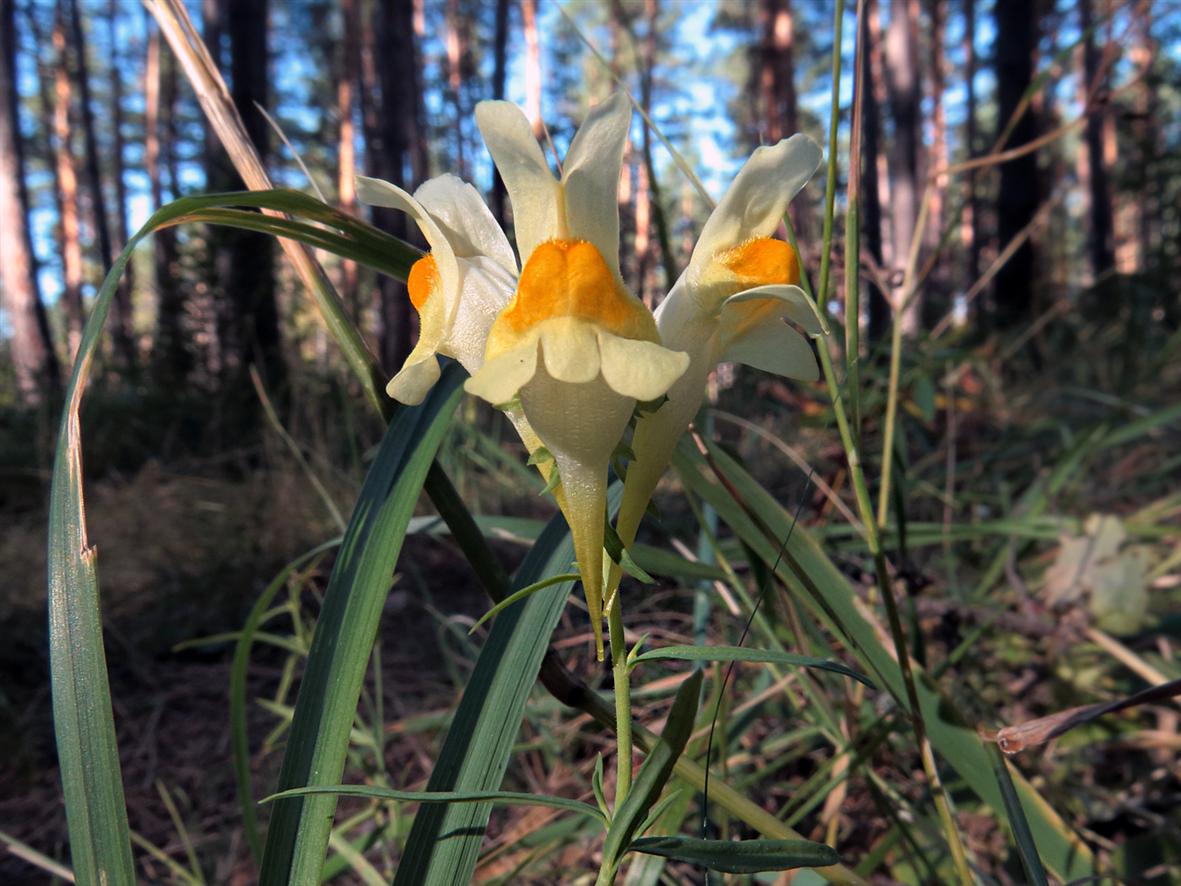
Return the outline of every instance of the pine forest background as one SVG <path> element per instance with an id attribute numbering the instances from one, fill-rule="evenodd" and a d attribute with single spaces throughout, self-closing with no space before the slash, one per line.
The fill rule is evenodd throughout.
<path id="1" fill-rule="evenodd" d="M 1167 0 L 866 0 L 860 24 L 849 1 L 837 51 L 849 73 L 859 26 L 866 46 L 860 170 L 864 452 L 879 458 L 895 305 L 914 242 L 922 284 L 897 316 L 903 343 L 890 554 L 922 659 L 989 729 L 1178 678 L 1181 582 L 1181 4 Z M 338 532 L 382 433 L 277 243 L 267 235 L 193 224 L 163 229 L 138 250 L 118 289 L 94 387 L 83 409 L 89 518 L 103 556 L 103 616 L 132 829 L 158 852 L 135 849 L 146 883 L 178 879 L 170 858 L 217 882 L 250 883 L 226 741 L 225 692 L 233 639 L 254 599 L 287 561 Z M 829 144 L 833 0 L 378 0 L 190 0 L 187 5 L 276 184 L 308 191 L 424 248 L 405 216 L 358 205 L 352 179 L 370 174 L 409 188 L 447 170 L 475 183 L 506 225 L 512 213 L 474 124 L 476 102 L 503 97 L 522 104 L 538 136 L 561 156 L 590 105 L 622 83 L 716 198 L 753 148 L 800 131 Z M 69 861 L 49 706 L 44 580 L 46 495 L 61 394 L 92 298 L 116 255 L 155 208 L 181 196 L 243 188 L 152 16 L 132 0 L 0 0 L 0 831 L 53 859 Z M 1163 701 L 1016 760 L 1076 832 L 1147 882 L 1181 882 L 1177 708 Z M 421 786 L 477 648 L 467 630 L 488 606 L 465 564 L 427 520 L 408 540 L 383 620 L 384 772 L 399 786 Z M 871 568 L 848 521 L 852 494 L 824 388 L 721 367 L 711 387 L 711 433 L 816 533 L 845 572 L 867 590 Z M 619 187 L 624 280 L 653 308 L 682 270 L 709 209 L 638 114 Z M 496 547 L 509 563 L 551 508 L 497 413 L 467 400 L 439 455 L 474 513 L 499 516 Z M 910 766 L 879 749 L 827 800 L 792 807 L 806 836 L 841 834 L 842 851 L 887 881 L 925 882 L 886 809 L 905 815 L 912 794 L 884 797 L 877 772 Z M 599 740 L 541 704 L 528 716 L 509 781 L 548 793 L 585 793 Z M 416 318 L 402 283 L 328 255 L 328 274 L 385 370 L 394 372 L 416 340 Z M 729 774 L 747 777 L 789 755 L 758 797 L 776 810 L 818 771 L 807 735 L 785 750 L 775 737 L 800 725 L 756 709 L 735 733 Z M 541 826 L 516 808 L 496 813 L 479 872 L 484 881 L 561 882 L 588 847 L 568 840 L 553 856 L 517 841 Z M 277 714 L 292 703 L 299 667 L 278 645 L 259 652 L 249 678 L 258 783 L 274 775 Z M 639 605 L 661 640 L 693 642 L 701 580 L 662 578 Z M 852 78 L 839 91 L 836 233 L 829 308 L 841 311 Z M 791 208 L 805 265 L 817 279 L 825 193 L 823 169 Z M 1021 882 L 993 821 L 968 815 L 967 838 L 999 881 Z M 705 556 L 689 505 L 664 491 L 662 521 L 682 556 Z M 576 610 L 564 617 L 555 645 L 588 681 L 599 681 Z M 305 645 L 328 565 L 303 575 L 290 642 Z M 1123 558 L 1118 581 L 1080 564 L 1077 545 L 1105 538 Z M 45 882 L 45 873 L 14 854 L 0 854 L 0 882 Z M 742 619 L 710 629 L 734 644 Z"/>

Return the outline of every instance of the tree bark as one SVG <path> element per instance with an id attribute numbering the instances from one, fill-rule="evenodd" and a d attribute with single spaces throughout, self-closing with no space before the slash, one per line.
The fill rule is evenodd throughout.
<path id="1" fill-rule="evenodd" d="M 492 97 L 496 100 L 503 100 L 506 96 L 507 64 L 510 0 L 497 0 L 496 8 L 494 44 L 494 67 L 492 89 Z M 505 202 L 507 195 L 503 180 L 495 166 L 493 172 L 491 211 L 503 228 L 506 222 Z"/>
<path id="2" fill-rule="evenodd" d="M 964 36 L 963 40 L 966 65 L 965 77 L 966 153 L 969 158 L 977 156 L 977 130 L 975 82 L 978 61 L 975 46 L 976 15 L 975 10 L 975 0 L 964 0 L 963 16 L 964 20 Z M 979 276 L 980 239 L 979 234 L 979 202 L 977 188 L 977 172 L 973 170 L 967 173 L 967 204 L 962 218 L 961 241 L 965 246 L 967 255 L 966 276 L 963 287 L 964 291 L 974 284 Z M 978 309 L 979 299 L 972 307 L 974 314 Z"/>
<path id="3" fill-rule="evenodd" d="M 183 300 L 176 280 L 178 260 L 175 228 L 167 227 L 153 234 L 153 280 L 156 298 L 156 325 L 152 357 L 155 372 L 165 385 L 182 384 L 192 366 L 183 331 Z M 161 136 L 163 115 L 172 115 L 171 100 L 175 95 L 175 89 L 169 89 L 163 74 L 159 31 L 149 22 L 151 28 L 148 38 L 144 76 L 144 166 L 148 176 L 153 208 L 164 205 Z"/>
<path id="4" fill-rule="evenodd" d="M 447 63 L 446 97 L 452 108 L 453 116 L 454 159 L 456 172 L 461 178 L 468 179 L 463 127 L 464 112 L 462 98 L 462 91 L 464 79 L 464 65 L 467 49 L 466 24 L 459 8 L 459 0 L 447 0 L 445 17 L 446 23 L 445 48 Z"/>
<path id="5" fill-rule="evenodd" d="M 881 31 L 876 0 L 868 0 L 865 9 L 866 66 L 863 75 L 866 79 L 863 91 L 863 184 L 862 191 L 864 244 L 866 252 L 879 268 L 883 267 L 882 217 L 879 169 L 881 157 Z M 868 287 L 868 341 L 871 346 L 885 338 L 890 324 L 890 307 L 882 290 L 871 278 Z"/>
<path id="6" fill-rule="evenodd" d="M 79 345 L 85 318 L 82 291 L 84 273 L 78 212 L 78 184 L 76 163 L 72 149 L 70 112 L 72 89 L 68 69 L 66 34 L 59 9 L 54 21 L 52 41 L 56 56 L 53 78 L 53 92 L 51 100 L 54 140 L 56 195 L 61 239 L 63 284 L 62 299 L 66 310 L 68 350 L 69 360 L 73 360 Z"/>
<path id="7" fill-rule="evenodd" d="M 424 142 L 420 127 L 419 96 L 413 11 L 411 4 L 395 0 L 381 0 L 377 10 L 378 20 L 375 30 L 380 52 L 374 51 L 372 57 L 381 97 L 380 112 L 373 121 L 372 141 L 367 145 L 368 157 L 373 174 L 408 190 L 413 190 L 412 183 L 423 175 L 420 143 Z M 405 285 L 384 275 L 380 282 L 380 349 L 383 366 L 391 374 L 403 363 L 410 350 L 414 329 L 414 320 Z M 403 213 L 376 208 L 373 213 L 374 223 L 388 232 L 406 239 L 410 230 Z"/>
<path id="8" fill-rule="evenodd" d="M 38 280 L 38 268 L 29 226 L 29 199 L 25 175 L 24 150 L 19 121 L 20 100 L 16 77 L 16 52 L 15 0 L 0 0 L 0 282 L 12 331 L 11 350 L 18 396 L 25 405 L 37 405 L 48 394 L 58 392 L 61 382 L 60 369 L 52 341 Z"/>
<path id="9" fill-rule="evenodd" d="M 338 207 L 345 212 L 356 215 L 355 177 L 357 172 L 356 151 L 356 136 L 353 117 L 354 107 L 354 92 L 359 74 L 359 31 L 360 25 L 358 0 L 341 0 L 340 12 L 343 27 L 337 81 L 338 145 Z M 351 260 L 341 259 L 338 285 L 342 300 L 356 316 L 358 275 L 357 263 Z"/>
<path id="10" fill-rule="evenodd" d="M 112 173 L 115 185 L 115 235 L 117 248 L 121 250 L 126 246 L 129 236 L 127 213 L 129 206 L 125 177 L 126 168 L 125 157 L 123 90 L 120 55 L 116 49 L 120 42 L 117 30 L 119 0 L 110 0 L 108 8 L 108 27 L 112 58 L 110 64 L 110 95 L 112 142 Z M 127 262 L 121 282 L 128 295 L 127 302 L 130 310 L 129 327 L 134 343 L 134 313 L 135 273 L 134 262 Z"/>
<path id="11" fill-rule="evenodd" d="M 760 0 L 757 16 L 757 23 L 760 34 L 760 55 L 758 67 L 758 91 L 762 112 L 762 131 L 766 144 L 773 144 L 798 131 L 798 98 L 794 81 L 795 20 L 790 0 Z M 808 216 L 801 204 L 793 204 L 790 208 L 793 226 L 801 240 L 808 240 Z"/>
<path id="12" fill-rule="evenodd" d="M 996 7 L 997 34 L 995 43 L 998 108 L 998 132 L 1003 130 L 1032 82 L 1033 56 L 1036 49 L 1035 5 L 1024 0 L 1000 0 Z M 1000 182 L 997 199 L 997 237 L 1002 248 L 1031 221 L 1037 209 L 1039 190 L 1036 154 L 1031 153 L 1001 165 Z M 996 326 L 1003 328 L 1016 324 L 1031 315 L 1035 266 L 1034 250 L 1027 239 L 997 273 L 993 289 Z M 1004 147 L 1009 148 L 1019 147 L 1037 136 L 1037 127 L 1032 106 L 1024 111 Z"/>
<path id="13" fill-rule="evenodd" d="M 115 257 L 115 249 L 111 238 L 106 200 L 103 185 L 91 94 L 85 36 L 78 0 L 69 0 L 69 6 L 75 75 L 78 86 L 84 138 L 87 178 L 93 219 L 104 276 L 110 271 Z M 116 356 L 126 369 L 133 371 L 137 362 L 132 332 L 131 294 L 124 279 L 120 281 L 114 296 L 110 320 Z"/>
<path id="14" fill-rule="evenodd" d="M 887 89 L 894 126 L 894 136 L 890 152 L 891 264 L 891 283 L 896 304 L 901 294 L 902 278 L 916 228 L 921 177 L 919 165 L 920 89 L 917 49 L 917 27 L 910 0 L 891 0 L 891 11 L 886 40 L 885 60 Z M 921 301 L 916 295 L 897 322 L 902 322 L 904 333 L 911 335 L 918 331 Z"/>
<path id="15" fill-rule="evenodd" d="M 1096 279 L 1114 264 L 1112 201 L 1103 147 L 1104 119 L 1110 114 L 1105 101 L 1101 101 L 1088 113 L 1085 136 L 1085 182 L 1090 202 L 1090 228 L 1088 234 L 1088 251 L 1093 275 Z M 1106 91 L 1106 68 L 1100 80 L 1100 56 L 1092 29 L 1093 19 L 1092 0 L 1078 0 L 1079 24 L 1085 35 L 1083 48 L 1084 72 L 1082 87 L 1084 97 L 1094 96 Z"/>
<path id="16" fill-rule="evenodd" d="M 539 35 L 537 24 L 537 0 L 522 0 L 521 4 L 524 36 L 526 48 L 525 63 L 525 90 L 526 94 L 525 113 L 532 125 L 534 136 L 540 140 L 543 133 L 543 124 L 541 108 L 541 61 Z"/>
<path id="17" fill-rule="evenodd" d="M 267 387 L 282 389 L 286 380 L 281 351 L 274 271 L 274 238 L 264 233 L 233 231 L 230 240 L 230 275 L 225 288 L 236 307 L 236 344 L 241 382 L 249 364 L 256 364 Z M 257 105 L 266 107 L 268 103 L 268 0 L 229 3 L 227 21 L 230 38 L 232 97 L 250 138 L 265 165 L 269 154 L 269 128 Z"/>

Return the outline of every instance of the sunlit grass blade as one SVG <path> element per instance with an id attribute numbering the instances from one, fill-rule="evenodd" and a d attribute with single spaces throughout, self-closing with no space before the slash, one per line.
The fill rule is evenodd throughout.
<path id="1" fill-rule="evenodd" d="M 792 533 L 776 572 L 791 588 L 802 590 L 796 596 L 851 649 L 866 670 L 875 676 L 897 699 L 905 700 L 906 694 L 897 662 L 882 641 L 882 632 L 867 620 L 852 587 L 807 531 L 797 526 Z M 954 701 L 940 693 L 922 670 L 916 670 L 916 687 L 932 746 L 999 818 L 1006 818 L 1005 805 L 990 760 L 977 734 L 956 711 Z M 1019 777 L 1014 780 L 1043 860 L 1056 875 L 1068 880 L 1093 874 L 1092 854 L 1029 783 Z M 739 503 L 712 476 L 703 459 L 690 447 L 682 444 L 673 461 L 689 489 L 714 505 L 721 517 L 766 564 L 775 563 L 780 547 L 765 536 Z M 710 454 L 744 503 L 779 540 L 786 537 L 793 517 L 730 457 L 714 447 Z"/>
<path id="2" fill-rule="evenodd" d="M 844 675 L 860 682 L 871 688 L 876 688 L 869 678 L 838 662 L 826 659 L 783 652 L 732 646 L 669 646 L 650 650 L 635 657 L 634 662 L 638 664 L 645 661 L 674 660 L 690 661 L 775 663 L 821 669 Z"/>
<path id="3" fill-rule="evenodd" d="M 361 687 L 396 560 L 424 480 L 459 399 L 464 372 L 457 364 L 451 364 L 421 406 L 399 410 L 388 430 L 365 481 L 329 581 L 301 685 L 277 789 L 340 783 Z M 332 796 L 277 801 L 269 824 L 259 882 L 274 884 L 317 882 L 324 862 L 336 801 Z"/>
<path id="4" fill-rule="evenodd" d="M 130 256 L 131 245 L 118 258 L 99 291 L 80 342 L 62 416 L 53 471 L 50 500 L 48 554 L 48 595 L 50 662 L 55 734 L 69 830 L 72 867 L 79 883 L 133 883 L 135 878 L 130 835 L 123 789 L 103 642 L 95 548 L 89 544 L 84 511 L 80 415 L 81 402 L 118 280 Z"/>
<path id="5" fill-rule="evenodd" d="M 426 788 L 431 791 L 467 792 L 499 789 L 528 700 L 551 636 L 574 584 L 566 581 L 535 592 L 519 604 L 506 609 L 496 618 L 456 712 Z M 396 884 L 443 883 L 467 883 L 471 879 L 492 807 L 489 803 L 425 807 L 416 815 L 396 877 Z M 566 572 L 574 552 L 565 521 L 558 515 L 552 519 L 516 573 L 513 583 L 518 589 Z M 611 507 L 618 501 L 618 485 L 611 493 Z"/>

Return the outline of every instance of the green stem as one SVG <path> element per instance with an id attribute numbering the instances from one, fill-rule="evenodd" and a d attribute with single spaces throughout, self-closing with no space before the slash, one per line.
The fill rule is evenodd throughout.
<path id="1" fill-rule="evenodd" d="M 616 720 L 617 724 L 617 774 L 614 809 L 618 810 L 624 801 L 630 789 L 632 778 L 632 738 L 631 729 L 630 678 L 620 596 L 617 592 L 608 610 L 609 639 L 612 658 Z"/>
<path id="2" fill-rule="evenodd" d="M 842 57 L 842 28 L 845 0 L 837 0 L 834 15 L 832 61 L 832 85 L 826 178 L 825 207 L 822 234 L 822 249 L 818 291 L 816 295 L 816 301 L 822 312 L 826 308 L 831 259 L 837 167 L 837 139 L 839 124 L 839 99 Z"/>

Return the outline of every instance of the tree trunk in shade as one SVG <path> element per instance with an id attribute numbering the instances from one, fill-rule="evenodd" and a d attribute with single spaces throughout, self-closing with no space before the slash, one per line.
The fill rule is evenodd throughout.
<path id="1" fill-rule="evenodd" d="M 53 347 L 38 280 L 38 269 L 28 222 L 29 199 L 25 175 L 24 150 L 19 123 L 19 93 L 16 80 L 16 62 L 15 0 L 0 0 L 0 285 L 3 291 L 5 308 L 11 328 L 11 352 L 18 395 L 24 404 L 33 405 L 41 402 L 45 395 L 57 391 L 61 385 L 60 367 Z"/>
<path id="2" fill-rule="evenodd" d="M 373 174 L 410 191 L 426 171 L 422 166 L 422 142 L 419 78 L 416 57 L 413 5 L 397 0 L 382 0 L 377 9 L 376 43 L 371 50 L 371 60 L 380 93 L 380 110 L 370 122 L 372 129 L 367 135 L 368 162 Z M 380 351 L 383 368 L 391 374 L 400 367 L 411 348 L 415 323 L 405 285 L 384 275 L 379 282 Z M 374 208 L 374 224 L 405 240 L 413 227 L 402 213 L 386 209 Z"/>
<path id="3" fill-rule="evenodd" d="M 919 64 L 917 48 L 917 26 L 911 0 L 891 0 L 890 19 L 886 39 L 885 62 L 887 89 L 894 126 L 894 134 L 890 154 L 890 202 L 892 242 L 890 272 L 896 303 L 901 295 L 902 278 L 916 228 L 921 186 L 919 154 L 921 121 Z M 918 332 L 921 298 L 914 297 L 899 320 L 907 334 Z"/>
<path id="4" fill-rule="evenodd" d="M 354 181 L 357 172 L 356 151 L 356 135 L 353 117 L 355 103 L 354 94 L 359 74 L 359 35 L 360 25 L 358 0 L 341 0 L 340 10 L 343 36 L 338 63 L 337 81 L 338 147 L 338 207 L 349 214 L 356 214 L 356 199 Z M 342 299 L 356 320 L 357 302 L 358 268 L 355 261 L 341 258 L 338 287 Z"/>
<path id="5" fill-rule="evenodd" d="M 998 112 L 997 120 L 998 132 L 1004 129 L 1032 81 L 1033 57 L 1037 45 L 1035 17 L 1036 6 L 1026 0 L 999 0 L 996 7 L 997 34 L 995 44 Z M 998 244 L 1001 249 L 1031 221 L 1037 209 L 1039 191 L 1036 153 L 1031 153 L 1000 166 L 1000 183 L 996 202 Z M 1000 328 L 1011 326 L 1030 316 L 1032 307 L 1035 266 L 1033 247 L 1028 239 L 996 274 L 993 288 L 995 322 Z M 1037 136 L 1037 126 L 1032 107 L 1025 110 L 1003 148 L 1019 147 Z"/>
<path id="6" fill-rule="evenodd" d="M 106 200 L 103 186 L 91 94 L 85 37 L 78 0 L 69 0 L 71 40 L 73 44 L 74 72 L 78 86 L 84 138 L 87 181 L 98 250 L 104 275 L 110 271 L 114 260 L 115 248 L 111 238 Z M 118 360 L 128 369 L 133 370 L 137 362 L 132 333 L 132 317 L 131 296 L 125 277 L 116 288 L 110 319 L 115 352 Z"/>
<path id="7" fill-rule="evenodd" d="M 774 144 L 799 130 L 798 113 L 798 99 L 794 81 L 794 56 L 796 23 L 790 0 L 760 0 L 757 12 L 757 23 L 759 31 L 758 90 L 762 121 L 763 139 L 766 144 Z M 790 207 L 792 222 L 800 239 L 808 240 L 808 216 L 801 204 Z"/>
<path id="8" fill-rule="evenodd" d="M 177 281 L 178 259 L 175 227 L 167 227 L 153 234 L 153 281 L 156 298 L 156 326 L 152 359 L 155 371 L 163 384 L 179 384 L 185 381 L 191 367 L 191 358 L 185 337 L 183 320 L 184 304 Z M 162 179 L 163 154 L 162 145 L 162 132 L 167 130 L 163 120 L 174 113 L 173 104 L 175 96 L 175 68 L 171 71 L 172 89 L 163 74 L 159 31 L 150 25 L 144 75 L 144 165 L 149 181 L 152 205 L 157 208 L 165 203 Z"/>
<path id="9" fill-rule="evenodd" d="M 525 59 L 525 112 L 532 125 L 535 137 L 540 139 L 543 133 L 543 127 L 541 107 L 541 64 L 540 45 L 537 21 L 538 0 L 522 0 L 521 4 L 524 38 L 526 48 Z"/>
<path id="10" fill-rule="evenodd" d="M 240 363 L 236 370 L 243 378 L 248 366 L 256 364 L 268 388 L 282 388 L 285 382 L 285 371 L 281 352 L 274 268 L 274 238 L 264 233 L 233 231 L 230 240 L 230 275 L 226 282 L 226 291 L 236 308 L 235 344 Z M 230 39 L 232 97 L 250 139 L 264 164 L 268 159 L 270 135 L 268 124 L 257 106 L 268 107 L 268 0 L 237 1 L 228 4 L 227 22 Z"/>
<path id="11" fill-rule="evenodd" d="M 977 71 L 977 57 L 975 47 L 975 33 L 976 25 L 975 0 L 964 0 L 963 14 L 964 24 L 963 44 L 966 63 L 965 77 L 966 153 L 969 158 L 976 155 L 977 132 L 975 80 Z M 980 214 L 977 190 L 977 172 L 973 170 L 967 173 L 967 203 L 962 217 L 961 242 L 966 246 L 967 260 L 963 290 L 967 289 L 975 283 L 979 275 L 980 238 L 979 234 Z M 974 314 L 979 310 L 980 302 L 978 298 L 971 308 Z"/>
<path id="12" fill-rule="evenodd" d="M 494 44 L 494 67 L 492 87 L 492 99 L 503 100 L 506 96 L 508 40 L 510 0 L 496 0 L 496 10 Z M 494 167 L 493 176 L 491 206 L 492 213 L 503 228 L 506 221 L 505 203 L 507 195 L 503 181 L 498 171 Z"/>
<path id="13" fill-rule="evenodd" d="M 113 49 L 109 73 L 112 140 L 112 175 L 115 186 L 115 242 L 117 250 L 122 250 L 127 244 L 129 237 L 127 214 L 129 206 L 125 177 L 125 154 L 122 67 L 121 55 Z M 134 341 L 134 317 L 135 271 L 134 262 L 128 262 L 122 275 L 121 286 L 125 288 L 128 295 L 127 303 L 130 311 L 129 328 Z M 108 29 L 111 48 L 116 47 L 120 42 L 117 26 L 119 11 L 119 0 L 110 0 L 108 8 Z"/>
<path id="14" fill-rule="evenodd" d="M 882 212 L 880 190 L 879 164 L 881 159 L 881 32 L 876 0 L 868 0 L 865 10 L 866 63 L 863 75 L 866 79 L 863 91 L 863 179 L 862 196 L 864 249 L 880 269 L 883 265 Z M 884 339 L 890 324 L 890 307 L 882 290 L 871 278 L 868 285 L 868 337 L 870 346 Z"/>
<path id="15" fill-rule="evenodd" d="M 1103 101 L 1088 114 L 1086 124 L 1085 176 L 1084 185 L 1088 191 L 1090 203 L 1090 227 L 1088 233 L 1088 249 L 1093 276 L 1097 278 L 1114 264 L 1114 253 L 1112 211 L 1112 201 L 1103 148 L 1103 131 L 1104 119 L 1109 113 Z M 1087 97 L 1105 92 L 1107 79 L 1106 74 L 1099 80 L 1100 56 L 1092 27 L 1093 21 L 1092 0 L 1078 0 L 1079 26 L 1085 33 L 1083 53 L 1084 62 L 1083 91 Z"/>
<path id="16" fill-rule="evenodd" d="M 67 65 L 67 46 L 64 23 L 59 15 L 55 18 L 52 37 L 56 58 L 53 74 L 53 92 L 46 107 L 51 107 L 54 138 L 54 154 L 55 186 L 61 242 L 63 283 L 62 298 L 65 307 L 69 360 L 73 360 L 79 344 L 85 319 L 82 291 L 83 281 L 83 262 L 78 211 L 78 179 L 76 161 L 72 150 L 70 109 L 72 100 L 72 88 Z"/>

